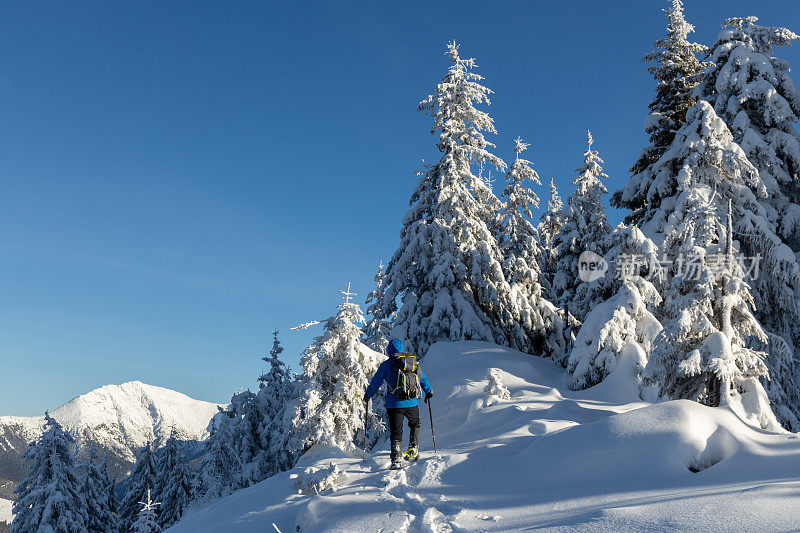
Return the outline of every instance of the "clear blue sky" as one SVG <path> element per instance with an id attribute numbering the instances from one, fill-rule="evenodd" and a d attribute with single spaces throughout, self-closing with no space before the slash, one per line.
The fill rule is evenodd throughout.
<path id="1" fill-rule="evenodd" d="M 533 147 L 527 153 L 545 182 L 554 176 L 565 198 L 583 150 L 586 128 L 591 128 L 614 190 L 626 180 L 626 169 L 647 140 L 641 128 L 655 85 L 638 60 L 664 32 L 663 1 L 612 2 L 188 2 L 6 2 L 0 8 L 0 368 L 0 414 L 37 415 L 97 386 L 137 379 L 208 400 L 226 402 L 234 388 L 254 386 L 274 326 L 281 329 L 288 359 L 296 369 L 298 354 L 317 332 L 291 333 L 289 326 L 330 315 L 338 302 L 338 290 L 351 280 L 361 302 L 370 289 L 377 264 L 392 255 L 421 158 L 437 158 L 428 118 L 414 110 L 446 71 L 445 42 L 454 38 L 462 44 L 462 55 L 476 57 L 487 84 L 496 92 L 490 110 L 499 129 L 497 154 L 511 160 L 512 139 L 521 134 Z M 711 43 L 724 17 L 758 15 L 763 24 L 788 26 L 800 32 L 800 4 L 794 2 L 688 1 L 685 9 L 700 42 Z M 800 52 L 797 47 L 778 52 L 798 67 Z"/>

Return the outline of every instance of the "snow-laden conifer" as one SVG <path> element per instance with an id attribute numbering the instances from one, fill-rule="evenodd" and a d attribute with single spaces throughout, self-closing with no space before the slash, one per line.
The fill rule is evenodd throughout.
<path id="1" fill-rule="evenodd" d="M 10 533 L 28 533 L 32 532 L 51 533 L 84 533 L 87 529 L 87 516 L 84 499 L 79 492 L 79 480 L 76 474 L 72 450 L 74 439 L 46 412 L 44 432 L 36 441 L 31 443 L 23 457 L 28 466 L 28 473 L 15 489 L 16 497 L 13 504 L 14 519 L 11 524 Z"/>
<path id="2" fill-rule="evenodd" d="M 296 382 L 290 371 L 279 357 L 283 350 L 278 339 L 278 329 L 273 332 L 273 348 L 264 360 L 270 364 L 270 370 L 260 377 L 261 388 L 258 394 L 258 402 L 261 413 L 261 425 L 258 429 L 260 446 L 264 452 L 263 456 L 262 473 L 265 477 L 288 469 L 292 467 L 296 458 L 287 445 L 291 428 L 291 415 L 298 392 Z"/>
<path id="3" fill-rule="evenodd" d="M 581 389 L 598 384 L 618 368 L 619 363 L 627 365 L 624 369 L 634 385 L 638 387 L 640 377 L 650 355 L 656 335 L 660 332 L 661 326 L 654 312 L 662 300 L 656 287 L 650 280 L 660 278 L 657 246 L 636 227 L 619 224 L 610 235 L 606 246 L 608 250 L 604 258 L 610 268 L 604 277 L 579 285 L 576 301 L 586 304 L 577 311 L 586 317 L 577 335 L 567 363 L 567 370 L 571 377 L 570 388 Z"/>
<path id="4" fill-rule="evenodd" d="M 687 110 L 695 104 L 692 92 L 699 82 L 707 65 L 696 56 L 705 52 L 706 46 L 688 41 L 688 36 L 695 28 L 685 20 L 682 0 L 670 0 L 669 8 L 664 10 L 668 21 L 666 35 L 654 43 L 654 50 L 642 59 L 649 64 L 648 70 L 657 81 L 656 94 L 649 106 L 650 112 L 645 122 L 645 130 L 650 136 L 650 144 L 642 150 L 630 170 L 632 176 L 627 185 L 612 196 L 611 204 L 629 209 L 633 212 L 627 217 L 630 222 L 640 223 L 648 210 L 659 207 L 648 202 L 648 190 L 655 176 L 652 170 L 653 165 L 667 150 L 672 143 L 676 133 L 685 122 Z"/>
<path id="5" fill-rule="evenodd" d="M 157 453 L 157 471 L 155 496 L 161 502 L 157 518 L 158 524 L 163 528 L 168 527 L 179 520 L 192 501 L 194 494 L 194 489 L 191 470 L 189 469 L 187 457 L 179 442 L 174 436 L 170 436 L 165 445 Z"/>
<path id="6" fill-rule="evenodd" d="M 150 489 L 146 490 L 146 498 L 139 502 L 140 508 L 130 530 L 133 533 L 160 533 L 162 530 L 158 523 L 157 516 L 157 506 L 162 505 L 158 502 L 156 502 L 151 499 Z"/>
<path id="7" fill-rule="evenodd" d="M 550 195 L 546 210 L 542 215 L 537 228 L 540 244 L 540 252 L 539 263 L 542 273 L 541 284 L 545 297 L 551 301 L 556 301 L 551 287 L 556 270 L 556 249 L 554 245 L 554 239 L 562 225 L 564 205 L 552 178 L 550 184 Z"/>
<path id="8" fill-rule="evenodd" d="M 393 336 L 404 339 L 408 348 L 422 355 L 435 341 L 482 340 L 504 344 L 508 343 L 502 326 L 513 319 L 513 302 L 502 269 L 502 255 L 492 231 L 499 203 L 484 179 L 473 172 L 473 165 L 492 165 L 504 172 L 505 166 L 502 160 L 487 150 L 492 144 L 485 139 L 483 132 L 496 133 L 492 118 L 475 106 L 488 102 L 489 89 L 480 84 L 482 77 L 471 70 L 476 66 L 474 59 L 461 59 L 456 43 L 448 43 L 447 52 L 452 65 L 433 93 L 420 103 L 419 108 L 433 116 L 432 133 L 438 136 L 437 146 L 442 155 L 438 162 L 426 166 L 411 197 L 411 208 L 404 217 L 400 244 L 387 267 L 386 315 L 394 312 L 397 298 L 403 300 L 394 322 Z"/>
<path id="9" fill-rule="evenodd" d="M 587 137 L 588 148 L 584 153 L 584 162 L 576 171 L 576 176 L 573 181 L 575 188 L 568 198 L 564 210 L 562 224 L 554 238 L 556 273 L 554 277 L 552 291 L 557 303 L 580 322 L 584 321 L 586 309 L 582 302 L 576 300 L 576 292 L 582 281 L 579 276 L 579 256 L 586 251 L 592 252 L 602 257 L 605 253 L 605 244 L 611 232 L 603 203 L 603 196 L 608 192 L 602 180 L 609 178 L 600 165 L 603 161 L 596 150 L 592 150 L 593 138 L 590 131 Z"/>
<path id="10" fill-rule="evenodd" d="M 757 170 L 766 190 L 766 196 L 759 199 L 779 241 L 771 242 L 764 250 L 764 263 L 754 284 L 755 315 L 769 336 L 778 335 L 783 341 L 773 339 L 761 348 L 769 352 L 767 363 L 772 380 L 766 384 L 772 401 L 783 408 L 775 410 L 787 428 L 800 416 L 800 386 L 793 365 L 796 355 L 788 356 L 786 350 L 795 351 L 800 344 L 800 312 L 796 295 L 800 294 L 800 267 L 783 244 L 787 245 L 797 257 L 800 249 L 800 137 L 795 128 L 800 112 L 800 92 L 792 80 L 788 63 L 774 56 L 773 47 L 790 45 L 800 37 L 786 28 L 758 26 L 756 17 L 727 19 L 711 51 L 712 67 L 702 83 L 695 91 L 695 98 L 707 100 L 728 126 L 735 142 L 739 144 L 749 160 Z M 741 246 L 748 253 L 765 243 L 751 243 L 743 237 Z"/>
<path id="11" fill-rule="evenodd" d="M 517 137 L 515 141 L 515 160 L 506 176 L 506 186 L 503 192 L 503 206 L 501 220 L 502 235 L 499 242 L 501 251 L 504 257 L 503 268 L 506 279 L 511 288 L 512 315 L 506 324 L 509 345 L 521 351 L 543 355 L 561 354 L 563 350 L 563 338 L 561 334 L 561 320 L 554 305 L 544 299 L 540 282 L 542 274 L 538 261 L 542 254 L 536 229 L 532 222 L 533 210 L 539 208 L 539 197 L 527 186 L 528 182 L 540 185 L 539 178 L 530 161 L 519 156 L 530 146 Z"/>
<path id="12" fill-rule="evenodd" d="M 148 443 L 139 453 L 126 483 L 126 492 L 119 506 L 119 522 L 121 531 L 129 531 L 137 517 L 141 507 L 139 503 L 145 499 L 150 488 L 155 486 L 158 473 L 158 467 L 156 459 L 156 455 L 151 443 Z"/>
<path id="13" fill-rule="evenodd" d="M 751 287 L 755 310 L 765 310 L 755 316 L 766 316 L 766 337 L 752 336 L 749 341 L 758 350 L 779 344 L 767 341 L 759 346 L 760 341 L 779 331 L 780 321 L 791 315 L 794 302 L 794 286 L 800 278 L 800 274 L 794 252 L 781 240 L 769 218 L 769 208 L 765 204 L 769 189 L 742 149 L 734 140 L 730 130 L 708 102 L 701 100 L 687 114 L 687 122 L 677 134 L 672 146 L 653 167 L 655 178 L 648 193 L 648 201 L 660 208 L 649 211 L 643 222 L 645 231 L 657 243 L 662 242 L 674 221 L 673 212 L 678 211 L 680 196 L 697 184 L 710 186 L 724 200 L 731 199 L 733 203 L 733 230 L 740 254 L 744 258 L 751 273 L 747 280 Z M 766 358 L 768 362 L 777 361 L 780 354 Z M 772 397 L 776 398 L 777 389 L 773 389 Z M 784 385 L 792 388 L 797 384 L 791 383 Z"/>
<path id="14" fill-rule="evenodd" d="M 766 342 L 766 335 L 751 312 L 753 301 L 743 270 L 737 261 L 732 219 L 734 208 L 731 197 L 724 206 L 724 196 L 701 181 L 693 181 L 680 196 L 664 240 L 663 249 L 672 262 L 669 288 L 664 293 L 667 316 L 644 375 L 648 383 L 657 385 L 661 399 L 689 399 L 712 406 L 727 405 L 753 424 L 774 430 L 779 428 L 759 379 L 767 374 L 763 353 L 748 347 L 748 338 L 753 336 Z"/>
<path id="15" fill-rule="evenodd" d="M 86 526 L 88 533 L 117 533 L 116 502 L 114 494 L 114 484 L 109 475 L 106 462 L 101 462 L 94 446 L 90 451 L 88 461 L 83 466 L 83 473 L 80 479 L 80 486 L 79 491 L 85 503 L 87 518 Z"/>
<path id="16" fill-rule="evenodd" d="M 360 342 L 361 332 L 359 325 L 365 323 L 360 307 L 351 300 L 353 294 L 348 283 L 348 291 L 342 291 L 343 299 L 335 314 L 322 322 L 324 330 L 305 351 L 301 359 L 303 370 L 299 387 L 301 392 L 295 409 L 293 450 L 297 453 L 302 453 L 312 446 L 335 446 L 347 452 L 363 446 L 365 406 L 363 396 L 370 377 L 374 374 L 382 358 Z M 367 440 L 370 447 L 384 430 L 383 422 L 372 409 L 368 413 Z"/>
<path id="17" fill-rule="evenodd" d="M 235 438 L 235 423 L 234 412 L 229 407 L 220 418 L 218 423 L 205 443 L 205 452 L 198 465 L 197 483 L 198 495 L 210 499 L 218 498 L 230 495 L 234 491 L 242 487 L 242 464 Z"/>
<path id="18" fill-rule="evenodd" d="M 382 261 L 374 279 L 375 283 L 375 288 L 367 297 L 365 302 L 367 306 L 367 314 L 371 316 L 370 320 L 367 322 L 364 333 L 364 343 L 374 350 L 380 353 L 384 353 L 391 337 L 391 321 L 385 313 L 385 309 L 390 308 L 385 302 L 386 286 L 386 278 Z"/>

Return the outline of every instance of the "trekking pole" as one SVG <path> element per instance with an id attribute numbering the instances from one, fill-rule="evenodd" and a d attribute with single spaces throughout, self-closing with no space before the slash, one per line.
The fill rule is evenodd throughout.
<path id="1" fill-rule="evenodd" d="M 431 429 L 433 442 L 434 453 L 437 453 L 436 447 L 435 436 L 433 420 L 430 399 L 426 396 L 425 402 L 428 404 L 430 420 Z"/>

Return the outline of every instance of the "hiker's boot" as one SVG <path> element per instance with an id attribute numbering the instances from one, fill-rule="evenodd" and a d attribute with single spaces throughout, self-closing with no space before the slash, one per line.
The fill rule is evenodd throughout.
<path id="1" fill-rule="evenodd" d="M 401 456 L 402 458 L 401 446 L 401 442 L 397 441 L 393 441 L 391 444 L 391 462 L 390 469 L 397 469 L 402 468 L 402 463 Z"/>
<path id="2" fill-rule="evenodd" d="M 414 461 L 419 458 L 418 451 L 418 444 L 420 431 L 420 427 L 411 428 L 409 439 L 409 447 L 407 451 L 403 454 L 403 458 L 408 461 Z"/>

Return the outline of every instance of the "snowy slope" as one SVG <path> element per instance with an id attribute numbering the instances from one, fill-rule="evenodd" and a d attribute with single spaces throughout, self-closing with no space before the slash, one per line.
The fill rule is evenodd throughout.
<path id="1" fill-rule="evenodd" d="M 207 437 L 209 421 L 217 412 L 217 404 L 192 399 L 183 394 L 167 389 L 135 381 L 117 385 L 104 386 L 77 397 L 50 413 L 67 431 L 77 436 L 80 444 L 79 456 L 83 458 L 91 446 L 95 445 L 102 454 L 107 454 L 113 475 L 124 475 L 134 460 L 134 451 L 149 442 L 163 443 L 173 432 L 180 440 L 201 440 Z M 21 457 L 30 441 L 35 440 L 41 434 L 44 417 L 17 417 L 5 416 L 0 418 L 0 477 L 19 481 L 24 473 Z"/>
<path id="2" fill-rule="evenodd" d="M 12 501 L 4 499 L 0 499 L 0 522 L 5 522 L 10 524 L 12 520 Z"/>
<path id="3" fill-rule="evenodd" d="M 569 391 L 563 370 L 547 361 L 484 343 L 435 344 L 422 364 L 436 391 L 433 405 L 439 455 L 433 455 L 426 411 L 423 417 L 423 459 L 401 471 L 386 471 L 389 450 L 383 442 L 364 464 L 359 457 L 328 458 L 329 450 L 314 450 L 294 469 L 191 512 L 169 532 L 272 532 L 272 522 L 284 533 L 291 531 L 517 531 L 521 530 L 638 531 L 658 529 L 718 531 L 783 531 L 800 529 L 800 512 L 796 500 L 800 490 L 800 438 L 794 434 L 774 434 L 746 425 L 730 410 L 706 407 L 686 400 L 651 405 L 639 400 L 629 374 L 631 365 L 619 364 L 617 372 L 600 385 L 582 392 Z M 331 461 L 343 471 L 334 490 L 298 494 L 295 485 L 306 466 L 326 467 Z M 510 400 L 499 400 L 484 393 L 489 367 L 500 368 L 499 376 L 512 395 Z"/>

